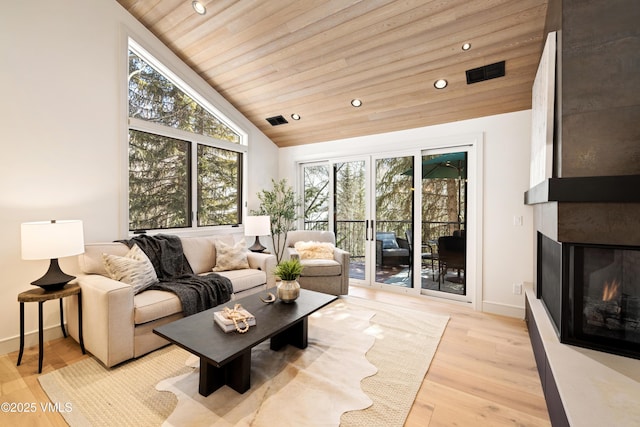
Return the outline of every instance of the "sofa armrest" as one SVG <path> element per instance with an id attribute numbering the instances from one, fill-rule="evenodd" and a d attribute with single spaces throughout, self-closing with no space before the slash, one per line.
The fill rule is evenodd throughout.
<path id="1" fill-rule="evenodd" d="M 334 251 L 334 259 L 338 262 L 344 267 L 348 268 L 350 260 L 350 253 L 346 251 L 339 248 L 335 248 Z"/>
<path id="2" fill-rule="evenodd" d="M 398 244 L 399 247 L 405 249 L 410 249 L 410 247 L 407 239 L 401 238 L 396 238 L 396 240 Z"/>
<path id="3" fill-rule="evenodd" d="M 350 269 L 350 252 L 346 251 L 339 248 L 334 248 L 334 259 L 341 264 L 341 291 L 343 295 L 348 294 L 349 281 Z"/>
<path id="4" fill-rule="evenodd" d="M 83 336 L 85 348 L 103 363 L 107 368 L 134 357 L 134 303 L 133 286 L 96 274 L 88 275 L 80 275 L 76 280 L 81 289 L 83 324 Z M 67 318 L 70 334 L 79 342 L 77 318 L 77 298 L 70 299 Z"/>
<path id="5" fill-rule="evenodd" d="M 300 259 L 300 256 L 297 250 L 293 247 L 288 247 L 286 248 L 285 249 L 285 255 L 286 255 L 285 259 Z"/>
<path id="6" fill-rule="evenodd" d="M 270 288 L 276 286 L 276 282 L 274 272 L 276 265 L 276 259 L 275 255 L 255 252 L 248 252 L 247 257 L 250 268 L 257 269 L 261 270 L 265 272 L 267 277 L 267 288 Z"/>

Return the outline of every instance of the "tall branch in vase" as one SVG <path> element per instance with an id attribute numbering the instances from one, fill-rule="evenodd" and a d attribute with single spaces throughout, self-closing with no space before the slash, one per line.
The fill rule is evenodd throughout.
<path id="1" fill-rule="evenodd" d="M 300 204 L 291 186 L 289 186 L 286 179 L 275 182 L 272 178 L 273 191 L 263 190 L 257 194 L 261 204 L 258 210 L 251 213 L 255 215 L 269 215 L 271 222 L 271 236 L 273 248 L 278 264 L 282 259 L 288 231 L 296 230 L 295 223 L 298 217 L 297 210 Z"/>

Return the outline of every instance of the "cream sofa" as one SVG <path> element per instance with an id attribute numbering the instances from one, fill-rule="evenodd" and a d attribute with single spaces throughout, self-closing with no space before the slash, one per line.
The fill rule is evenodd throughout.
<path id="1" fill-rule="evenodd" d="M 86 244 L 84 254 L 79 256 L 79 263 L 82 273 L 75 279 L 81 287 L 84 343 L 87 350 L 108 367 L 140 356 L 166 345 L 167 341 L 154 334 L 153 328 L 183 317 L 181 302 L 175 293 L 157 290 L 146 290 L 134 295 L 132 286 L 109 278 L 103 263 L 103 253 L 124 256 L 130 249 L 123 243 L 110 242 Z M 262 291 L 275 285 L 274 269 L 276 264 L 275 256 L 267 254 L 246 252 L 250 269 L 217 272 L 231 280 L 233 287 L 233 299 Z M 194 273 L 199 274 L 211 272 L 216 262 L 215 240 L 219 239 L 233 246 L 235 238 L 231 235 L 211 237 L 180 237 L 184 253 Z M 77 298 L 66 298 L 68 328 L 71 336 L 79 342 L 77 307 Z"/>

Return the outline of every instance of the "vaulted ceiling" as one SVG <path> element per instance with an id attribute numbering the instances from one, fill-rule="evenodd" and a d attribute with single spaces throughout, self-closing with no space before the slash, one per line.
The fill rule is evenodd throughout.
<path id="1" fill-rule="evenodd" d="M 282 147 L 413 128 L 527 109 L 531 108 L 531 88 L 543 46 L 546 0 L 204 0 L 206 15 L 196 15 L 189 0 L 116 0 L 278 145 Z M 505 76 L 467 85 L 466 71 L 505 60 Z M 266 118 L 283 115 L 288 123 L 272 127 Z M 433 86 L 436 79 L 446 79 L 449 85 L 440 91 Z M 362 107 L 353 108 L 349 102 L 356 98 L 362 100 Z M 471 48 L 465 52 L 461 46 L 470 42 Z M 301 118 L 297 121 L 290 117 L 297 113 Z"/>

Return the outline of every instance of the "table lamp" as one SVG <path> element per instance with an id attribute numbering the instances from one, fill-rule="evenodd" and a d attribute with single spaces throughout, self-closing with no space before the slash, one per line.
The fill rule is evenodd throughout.
<path id="1" fill-rule="evenodd" d="M 267 248 L 261 244 L 259 240 L 259 236 L 266 236 L 271 234 L 270 225 L 271 227 L 270 216 L 247 216 L 244 227 L 245 236 L 255 236 L 255 243 L 250 247 L 248 249 L 253 252 L 261 252 Z"/>
<path id="2" fill-rule="evenodd" d="M 62 288 L 71 280 L 76 278 L 61 271 L 57 258 L 82 254 L 84 251 L 83 223 L 79 220 L 65 220 L 61 221 L 51 220 L 52 221 L 29 222 L 21 224 L 21 239 L 22 259 L 29 260 L 50 259 L 50 265 L 48 271 L 39 279 L 30 283 L 46 290 L 57 290 Z"/>

